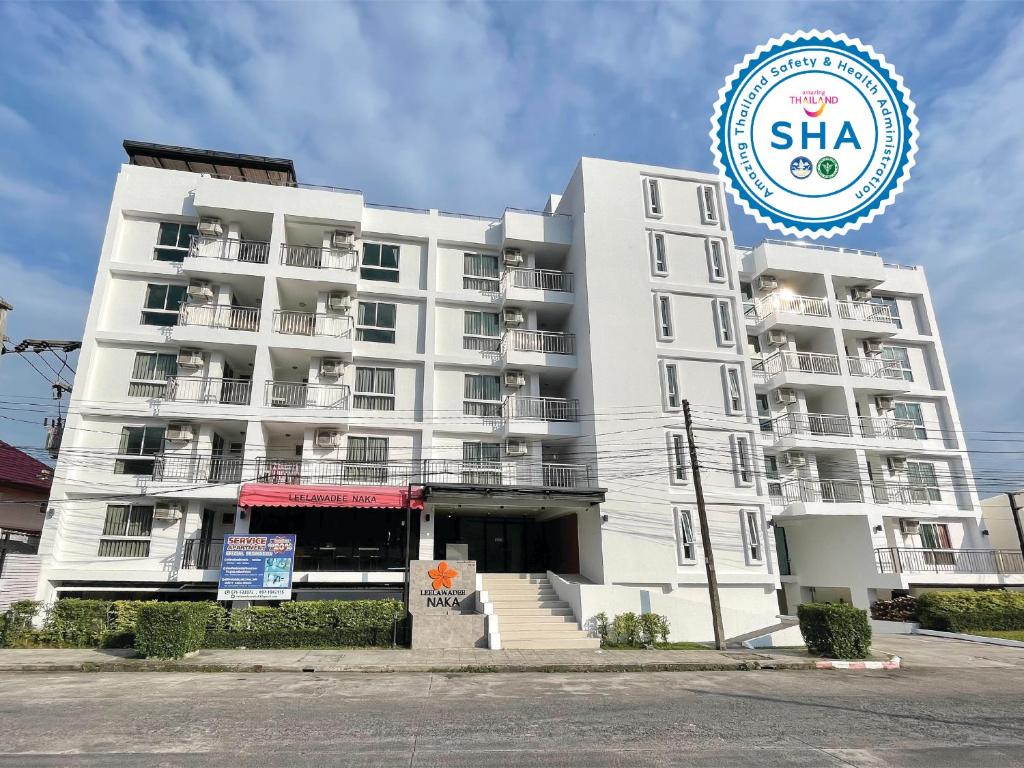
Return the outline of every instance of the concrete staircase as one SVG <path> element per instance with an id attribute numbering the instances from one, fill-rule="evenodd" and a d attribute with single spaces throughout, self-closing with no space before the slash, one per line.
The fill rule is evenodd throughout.
<path id="1" fill-rule="evenodd" d="M 501 648 L 506 649 L 595 649 L 600 647 L 600 640 L 589 636 L 579 628 L 570 605 L 560 600 L 544 574 L 482 574 L 483 587 L 498 619 Z"/>

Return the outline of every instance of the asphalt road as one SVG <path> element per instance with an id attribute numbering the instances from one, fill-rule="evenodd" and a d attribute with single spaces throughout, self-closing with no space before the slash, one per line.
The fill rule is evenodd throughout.
<path id="1" fill-rule="evenodd" d="M 970 670 L 923 669 L 898 672 L 753 672 L 597 674 L 347 674 L 343 675 L 163 673 L 0 674 L 0 766 L 429 766 L 435 768 L 502 766 L 735 766 L 993 766 L 1024 766 L 1024 668 Z"/>

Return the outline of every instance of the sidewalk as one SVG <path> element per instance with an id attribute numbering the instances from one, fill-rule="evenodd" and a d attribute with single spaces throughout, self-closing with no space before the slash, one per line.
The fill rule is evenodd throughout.
<path id="1" fill-rule="evenodd" d="M 203 650 L 182 660 L 152 660 L 135 658 L 131 650 L 55 649 L 0 649 L 0 672 L 146 671 L 219 672 L 612 672 L 786 669 L 815 669 L 815 659 L 799 651 L 727 651 L 659 650 L 641 651 L 619 650 L 512 650 L 493 651 L 485 649 L 446 650 L 373 649 L 367 650 Z"/>

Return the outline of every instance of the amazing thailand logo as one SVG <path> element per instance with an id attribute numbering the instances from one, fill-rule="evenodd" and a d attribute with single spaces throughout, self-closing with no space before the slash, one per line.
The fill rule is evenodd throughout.
<path id="1" fill-rule="evenodd" d="M 738 205 L 760 222 L 790 236 L 829 237 L 854 230 L 884 212 L 909 178 L 917 147 L 917 121 L 908 89 L 890 64 L 870 46 L 840 34 L 815 30 L 786 35 L 758 48 L 737 65 L 720 92 L 712 120 L 711 140 L 715 164 Z"/>

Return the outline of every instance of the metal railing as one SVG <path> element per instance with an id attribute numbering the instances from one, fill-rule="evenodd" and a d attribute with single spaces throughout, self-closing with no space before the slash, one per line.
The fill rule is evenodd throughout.
<path id="1" fill-rule="evenodd" d="M 897 323 L 888 306 L 865 302 L 841 300 L 836 302 L 838 310 L 838 315 L 841 319 L 892 324 Z"/>
<path id="2" fill-rule="evenodd" d="M 514 419 L 544 421 L 575 422 L 579 421 L 579 401 L 575 399 L 544 397 L 520 396 L 510 396 L 505 399 L 503 406 L 504 417 Z"/>
<path id="3" fill-rule="evenodd" d="M 189 539 L 184 542 L 181 564 L 181 569 L 215 569 L 220 567 L 223 553 L 223 539 Z"/>
<path id="4" fill-rule="evenodd" d="M 875 417 L 856 417 L 859 422 L 862 436 L 870 438 L 893 439 L 920 439 L 917 433 L 918 425 L 912 420 L 906 419 Z"/>
<path id="5" fill-rule="evenodd" d="M 859 480 L 827 479 L 816 480 L 810 479 L 797 479 L 782 483 L 782 499 L 787 504 L 797 502 L 855 503 L 864 502 L 863 489 Z"/>
<path id="6" fill-rule="evenodd" d="M 273 330 L 278 333 L 295 335 L 318 336 L 347 337 L 351 335 L 352 319 L 350 315 L 334 315 L 286 310 L 274 310 Z"/>
<path id="7" fill-rule="evenodd" d="M 760 299 L 757 303 L 756 308 L 758 318 L 762 318 L 774 313 L 788 313 L 819 317 L 829 317 L 830 313 L 827 299 L 819 297 L 774 293 Z"/>
<path id="8" fill-rule="evenodd" d="M 1024 556 L 1019 550 L 949 549 L 938 549 L 895 547 L 875 548 L 875 558 L 879 573 L 968 573 L 1011 574 L 1024 573 Z"/>
<path id="9" fill-rule="evenodd" d="M 243 457 L 239 454 L 210 455 L 202 456 L 177 456 L 160 454 L 155 457 L 153 472 L 153 479 L 159 481 L 171 481 L 225 483 L 236 483 L 241 481 L 243 465 Z"/>
<path id="10" fill-rule="evenodd" d="M 356 252 L 354 248 L 343 248 L 308 246 L 282 244 L 281 251 L 281 264 L 288 266 L 317 269 L 331 269 L 354 270 L 356 266 Z"/>
<path id="11" fill-rule="evenodd" d="M 516 268 L 508 270 L 505 274 L 510 286 L 518 288 L 566 292 L 574 292 L 574 273 L 555 270 L 540 269 Z"/>
<path id="12" fill-rule="evenodd" d="M 516 351 L 571 355 L 575 354 L 575 334 L 567 333 L 531 330 L 514 329 L 507 332 L 504 339 L 509 348 Z"/>
<path id="13" fill-rule="evenodd" d="M 411 483 L 421 483 L 419 462 L 364 462 L 344 460 L 315 460 L 258 458 L 256 464 L 257 482 L 281 484 L 319 484 L 407 485 Z"/>
<path id="14" fill-rule="evenodd" d="M 272 407 L 348 409 L 350 402 L 350 389 L 348 385 L 338 384 L 310 384 L 297 382 L 267 381 L 265 385 L 265 404 Z"/>
<path id="15" fill-rule="evenodd" d="M 179 325 L 186 326 L 201 326 L 246 331 L 258 331 L 260 316 L 260 308 L 218 304 L 183 304 L 180 309 L 179 316 Z"/>
<path id="16" fill-rule="evenodd" d="M 212 237 L 193 234 L 187 256 L 192 258 L 201 257 L 235 261 L 247 263 L 264 264 L 268 263 L 270 246 L 269 242 L 248 240 L 224 237 Z"/>
<path id="17" fill-rule="evenodd" d="M 891 419 L 871 417 L 852 417 L 842 414 L 804 413 L 790 412 L 771 420 L 771 431 L 779 438 L 792 434 L 801 434 L 831 436 L 857 436 L 890 439 L 913 439 L 916 435 L 914 422 L 906 419 Z"/>
<path id="18" fill-rule="evenodd" d="M 173 377 L 168 379 L 163 398 L 168 401 L 179 402 L 210 403 L 248 405 L 250 401 L 251 380 L 237 379 L 187 377 Z"/>
<path id="19" fill-rule="evenodd" d="M 896 483 L 871 483 L 872 497 L 875 503 L 880 504 L 929 504 L 941 501 L 941 492 L 937 488 Z M 933 496 L 940 496 L 934 499 Z"/>
<path id="20" fill-rule="evenodd" d="M 762 373 L 766 378 L 777 375 L 784 371 L 793 371 L 807 373 L 830 375 L 840 375 L 838 355 L 830 354 L 780 350 L 765 359 L 754 361 L 752 367 L 756 373 Z"/>
<path id="21" fill-rule="evenodd" d="M 833 252 L 878 257 L 878 252 L 840 247 L 815 244 L 795 241 L 791 241 L 769 238 L 764 238 L 759 245 L 764 244 L 770 244 Z"/>
<path id="22" fill-rule="evenodd" d="M 860 377 L 895 379 L 903 379 L 902 367 L 898 361 L 875 357 L 861 357 L 849 356 L 847 360 L 851 376 Z"/>

